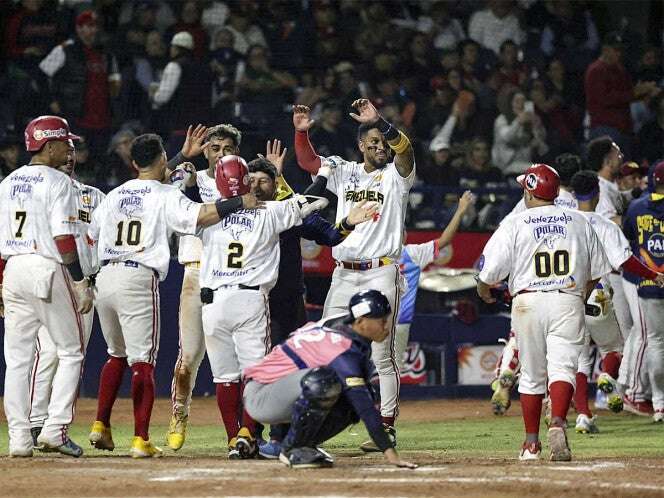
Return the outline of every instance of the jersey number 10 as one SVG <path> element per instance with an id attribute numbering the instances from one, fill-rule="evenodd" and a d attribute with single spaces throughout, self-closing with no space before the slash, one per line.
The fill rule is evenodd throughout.
<path id="1" fill-rule="evenodd" d="M 564 276 L 568 274 L 570 270 L 570 262 L 569 253 L 564 250 L 558 250 L 553 253 L 545 252 L 539 252 L 534 255 L 535 269 L 536 275 L 539 277 L 548 277 L 554 274 L 557 276 Z"/>
<path id="2" fill-rule="evenodd" d="M 132 246 L 139 245 L 140 241 L 141 229 L 141 222 L 137 220 L 133 220 L 127 223 L 126 235 L 123 230 L 124 226 L 124 221 L 119 222 L 117 226 L 117 235 L 115 243 L 116 246 L 124 245 L 124 240 L 126 240 L 126 244 Z"/>

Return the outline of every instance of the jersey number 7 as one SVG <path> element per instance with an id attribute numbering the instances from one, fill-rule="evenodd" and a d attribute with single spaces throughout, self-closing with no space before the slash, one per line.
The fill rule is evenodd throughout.
<path id="1" fill-rule="evenodd" d="M 23 237 L 23 229 L 27 216 L 27 215 L 26 211 L 16 211 L 15 216 L 16 221 L 20 222 L 19 223 L 18 229 L 15 233 L 15 238 L 20 239 Z"/>

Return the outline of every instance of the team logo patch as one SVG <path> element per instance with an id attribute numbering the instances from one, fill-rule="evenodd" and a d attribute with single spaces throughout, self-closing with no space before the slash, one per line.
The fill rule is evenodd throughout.
<path id="1" fill-rule="evenodd" d="M 664 234 L 660 233 L 653 233 L 648 239 L 646 243 L 646 247 L 649 253 L 653 256 L 657 258 L 664 258 Z"/>
<path id="2" fill-rule="evenodd" d="M 240 240 L 240 234 L 244 232 L 251 232 L 254 228 L 254 218 L 257 212 L 256 210 L 240 210 L 225 217 L 222 222 L 222 229 L 228 231 L 232 234 L 234 240 Z"/>
<path id="3" fill-rule="evenodd" d="M 485 261 L 485 257 L 483 253 L 479 258 L 478 262 L 477 267 L 480 272 L 483 269 Z"/>
<path id="4" fill-rule="evenodd" d="M 535 174 L 531 173 L 526 176 L 525 181 L 526 188 L 529 190 L 533 190 L 537 187 L 538 181 L 537 177 Z"/>
<path id="5" fill-rule="evenodd" d="M 11 185 L 10 194 L 11 199 L 17 200 L 21 206 L 28 199 L 32 197 L 33 191 L 33 186 L 28 183 L 20 183 Z"/>
<path id="6" fill-rule="evenodd" d="M 143 211 L 143 198 L 139 196 L 129 196 L 125 197 L 122 197 L 119 202 L 119 211 L 129 218 L 133 217 L 139 214 Z"/>
<path id="7" fill-rule="evenodd" d="M 557 239 L 566 239 L 566 227 L 561 225 L 551 224 L 543 225 L 536 226 L 533 230 L 534 239 L 538 242 L 543 241 L 549 249 L 554 249 L 554 241 Z"/>

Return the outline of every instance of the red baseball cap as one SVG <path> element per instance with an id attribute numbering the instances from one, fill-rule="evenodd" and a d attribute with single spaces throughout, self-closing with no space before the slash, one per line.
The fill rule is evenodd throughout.
<path id="1" fill-rule="evenodd" d="M 653 174 L 653 180 L 655 185 L 664 185 L 664 161 L 661 161 L 655 166 Z"/>
<path id="2" fill-rule="evenodd" d="M 94 11 L 90 10 L 85 10 L 78 15 L 75 20 L 76 26 L 88 25 L 92 24 L 93 25 L 97 25 L 97 15 Z"/>
<path id="3" fill-rule="evenodd" d="M 628 161 L 623 164 L 620 169 L 619 173 L 621 177 L 626 177 L 631 175 L 636 174 L 643 176 L 647 175 L 648 171 L 648 167 L 641 166 L 633 161 Z"/>

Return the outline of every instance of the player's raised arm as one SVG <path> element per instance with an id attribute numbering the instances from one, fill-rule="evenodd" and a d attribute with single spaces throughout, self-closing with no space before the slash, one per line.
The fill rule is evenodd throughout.
<path id="1" fill-rule="evenodd" d="M 243 195 L 229 199 L 220 199 L 213 203 L 207 203 L 202 205 L 198 216 L 197 227 L 206 227 L 217 223 L 227 215 L 239 209 L 254 209 L 264 207 L 264 202 L 258 200 L 254 194 L 250 192 Z"/>
<path id="2" fill-rule="evenodd" d="M 300 167 L 311 174 L 316 174 L 321 165 L 321 160 L 315 151 L 309 139 L 308 132 L 315 122 L 310 119 L 310 111 L 309 107 L 301 105 L 295 105 L 293 108 L 293 123 L 295 130 L 295 149 L 297 161 Z"/>
<path id="3" fill-rule="evenodd" d="M 400 175 L 404 178 L 410 176 L 413 170 L 415 162 L 413 148 L 407 136 L 382 117 L 372 103 L 367 99 L 357 99 L 352 105 L 360 114 L 350 113 L 350 115 L 353 119 L 362 124 L 375 124 L 377 129 L 383 134 L 389 146 L 395 153 L 395 165 Z"/>
<path id="4" fill-rule="evenodd" d="M 475 196 L 468 190 L 462 194 L 459 200 L 458 206 L 451 220 L 441 235 L 438 240 L 438 247 L 442 248 L 450 244 L 460 225 L 462 218 L 468 209 L 475 201 Z"/>

